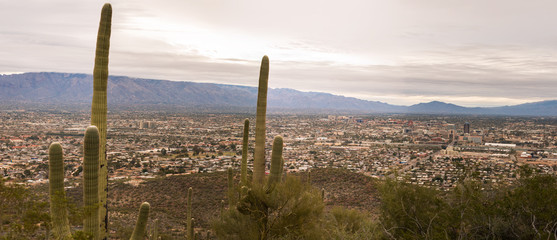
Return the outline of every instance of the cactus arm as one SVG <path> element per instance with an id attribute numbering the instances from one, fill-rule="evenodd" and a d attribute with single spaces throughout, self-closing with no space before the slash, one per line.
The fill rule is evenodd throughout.
<path id="1" fill-rule="evenodd" d="M 281 172 L 283 167 L 282 163 L 283 139 L 281 136 L 277 136 L 274 138 L 271 159 L 271 167 L 269 179 L 268 179 L 266 187 L 266 193 L 271 193 L 274 189 L 275 185 L 281 181 Z"/>
<path id="2" fill-rule="evenodd" d="M 232 209 L 235 204 L 234 190 L 233 171 L 231 167 L 230 166 L 227 170 L 228 186 L 228 197 L 229 209 Z"/>
<path id="3" fill-rule="evenodd" d="M 63 151 L 60 143 L 54 141 L 49 148 L 49 181 L 50 203 L 50 211 L 52 218 L 52 227 L 54 239 L 71 239 L 71 235 L 67 213 L 66 206 L 66 196 L 64 188 L 64 172 Z"/>
<path id="4" fill-rule="evenodd" d="M 131 235 L 130 240 L 143 240 L 144 238 L 150 208 L 150 204 L 147 202 L 143 202 L 140 207 L 139 211 L 139 215 L 137 219 L 136 225 L 133 232 L 132 237 Z"/>
<path id="5" fill-rule="evenodd" d="M 159 239 L 158 235 L 159 219 L 157 219 L 154 221 L 153 234 L 152 232 L 152 237 L 151 239 L 157 240 Z"/>
<path id="6" fill-rule="evenodd" d="M 99 212 L 101 221 L 101 238 L 105 240 L 108 236 L 107 192 L 108 188 L 107 182 L 108 178 L 107 171 L 106 145 L 107 111 L 107 88 L 109 53 L 111 29 L 112 9 L 110 4 L 106 2 L 102 9 L 97 38 L 96 48 L 95 63 L 93 73 L 93 93 L 91 117 L 91 125 L 97 126 L 100 136 L 99 161 L 99 186 L 98 188 L 100 200 L 100 208 Z"/>
<path id="7" fill-rule="evenodd" d="M 258 91 L 257 110 L 256 123 L 255 150 L 254 157 L 253 178 L 253 182 L 259 184 L 263 183 L 264 178 L 265 174 L 265 142 L 266 126 L 265 128 L 266 120 L 267 92 L 268 87 L 269 65 L 269 60 L 267 56 L 264 56 L 261 63 L 259 82 Z"/>
<path id="8" fill-rule="evenodd" d="M 86 234 L 90 234 L 95 239 L 99 239 L 99 213 L 98 208 L 99 204 L 98 183 L 99 173 L 98 175 L 99 165 L 99 133 L 97 127 L 93 126 L 89 126 L 85 132 L 84 143 L 83 180 L 84 202 L 85 209 L 84 218 L 84 226 L 83 230 Z"/>
<path id="9" fill-rule="evenodd" d="M 246 118 L 244 122 L 244 128 L 243 139 L 242 152 L 241 173 L 241 183 L 242 187 L 247 185 L 247 162 L 248 154 L 249 134 L 249 119 Z"/>
<path id="10" fill-rule="evenodd" d="M 195 237 L 193 225 L 195 221 L 195 219 L 193 218 L 188 219 L 190 222 L 192 226 L 189 228 L 188 229 L 188 240 L 192 240 L 196 239 Z"/>

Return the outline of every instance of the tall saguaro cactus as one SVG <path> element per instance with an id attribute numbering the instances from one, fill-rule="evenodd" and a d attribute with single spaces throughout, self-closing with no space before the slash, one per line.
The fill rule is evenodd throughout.
<path id="1" fill-rule="evenodd" d="M 244 126 L 242 152 L 241 173 L 241 185 L 246 187 L 247 183 L 247 162 L 248 154 L 249 134 L 249 119 L 246 118 L 244 121 Z"/>
<path id="2" fill-rule="evenodd" d="M 150 204 L 147 202 L 143 202 L 140 207 L 139 214 L 132 236 L 131 235 L 130 240 L 142 240 L 146 238 L 144 237 L 148 218 L 150 208 Z"/>
<path id="3" fill-rule="evenodd" d="M 267 56 L 264 56 L 261 63 L 258 91 L 256 126 L 255 147 L 253 173 L 253 182 L 258 184 L 262 184 L 264 180 L 265 172 L 265 153 L 266 117 L 267 95 L 268 84 L 269 68 L 269 60 Z"/>
<path id="4" fill-rule="evenodd" d="M 86 129 L 84 141 L 83 179 L 84 203 L 85 208 L 84 225 L 83 230 L 86 234 L 90 234 L 95 239 L 99 239 L 99 213 L 98 209 L 99 205 L 98 178 L 99 180 L 99 132 L 96 126 L 91 126 Z"/>
<path id="5" fill-rule="evenodd" d="M 64 175 L 63 152 L 61 144 L 56 141 L 49 146 L 49 181 L 50 203 L 50 211 L 52 218 L 52 227 L 54 239 L 71 239 L 71 235 L 67 213 L 66 208 L 66 196 L 64 188 Z"/>
<path id="6" fill-rule="evenodd" d="M 91 124 L 98 128 L 100 136 L 99 159 L 99 177 L 98 186 L 100 205 L 99 211 L 101 222 L 101 238 L 106 239 L 108 235 L 107 193 L 108 189 L 107 180 L 108 180 L 107 169 L 106 147 L 107 117 L 107 88 L 109 53 L 111 29 L 112 9 L 110 4 L 106 2 L 102 9 L 97 38 L 96 48 L 95 63 L 93 73 L 93 94 L 91 116 Z"/>

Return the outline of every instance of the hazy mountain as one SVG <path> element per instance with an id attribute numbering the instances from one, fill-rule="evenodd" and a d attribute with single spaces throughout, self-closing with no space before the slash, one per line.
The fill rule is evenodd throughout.
<path id="1" fill-rule="evenodd" d="M 109 107 L 119 106 L 152 108 L 153 107 L 168 109 L 176 108 L 195 109 L 211 108 L 216 109 L 226 109 L 230 111 L 245 110 L 253 111 L 256 106 L 257 88 L 253 87 L 219 84 L 171 81 L 133 78 L 118 76 L 110 76 L 108 86 L 108 97 Z M 401 113 L 424 114 L 477 114 L 557 116 L 557 101 L 547 101 L 510 106 L 486 108 L 469 108 L 436 101 L 427 103 L 422 103 L 406 107 L 318 92 L 303 92 L 291 89 L 269 89 L 268 104 L 270 111 L 292 112 L 349 113 Z M 90 104 L 92 96 L 92 76 L 87 74 L 55 73 L 46 73 L 42 72 L 7 75 L 0 75 L 0 101 L 7 103 L 44 104 Z"/>

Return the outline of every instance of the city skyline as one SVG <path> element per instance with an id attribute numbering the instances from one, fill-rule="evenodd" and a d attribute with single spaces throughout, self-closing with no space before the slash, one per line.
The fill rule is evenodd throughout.
<path id="1" fill-rule="evenodd" d="M 420 2 L 349 1 L 342 4 L 310 1 L 302 3 L 291 1 L 272 3 L 249 1 L 225 2 L 168 1 L 153 3 L 141 0 L 112 2 L 114 9 L 110 70 L 110 74 L 146 78 L 232 84 L 256 86 L 260 58 L 266 54 L 271 59 L 270 87 L 325 92 L 400 105 L 409 105 L 437 100 L 470 107 L 510 105 L 552 99 L 557 86 L 554 81 L 557 46 L 554 42 L 556 35 L 547 30 L 557 18 L 551 11 L 557 4 L 547 1 L 524 3 L 518 1 L 464 2 L 428 0 Z M 100 1 L 75 2 L 61 0 L 47 3 L 37 1 L 0 3 L 1 29 L 0 73 L 51 71 L 64 72 L 91 73 L 99 11 L 102 5 Z"/>

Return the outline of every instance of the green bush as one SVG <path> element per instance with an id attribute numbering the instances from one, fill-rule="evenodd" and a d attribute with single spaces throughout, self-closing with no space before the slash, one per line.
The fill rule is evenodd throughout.
<path id="1" fill-rule="evenodd" d="M 320 221 L 323 211 L 324 205 L 322 200 L 320 191 L 301 181 L 296 177 L 288 176 L 286 180 L 277 184 L 272 192 L 266 193 L 265 189 L 261 186 L 257 186 L 251 189 L 242 199 L 236 208 L 232 208 L 224 211 L 220 219 L 215 220 L 212 225 L 216 235 L 220 239 L 280 239 L 291 236 L 296 236 L 296 238 L 311 239 L 320 239 Z"/>

